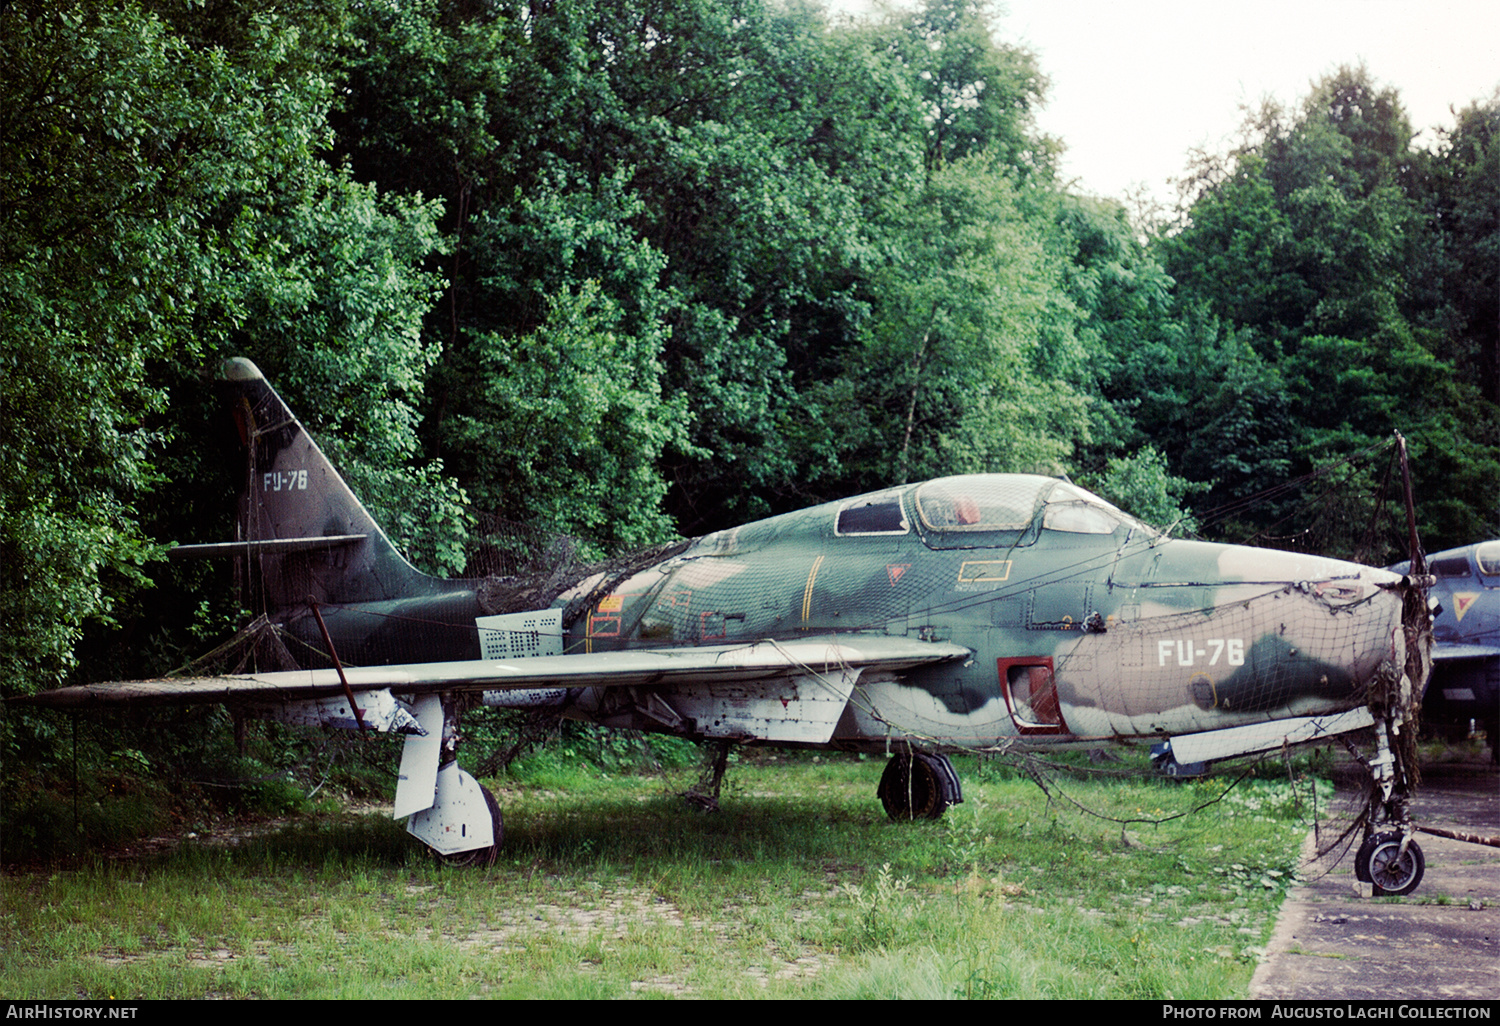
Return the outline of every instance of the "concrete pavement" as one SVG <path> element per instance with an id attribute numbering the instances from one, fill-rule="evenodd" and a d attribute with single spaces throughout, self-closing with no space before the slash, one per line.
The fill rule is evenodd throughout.
<path id="1" fill-rule="evenodd" d="M 1268 1000 L 1399 999 L 1500 1000 L 1500 849 L 1420 833 L 1415 836 L 1426 858 L 1426 874 L 1416 891 L 1404 897 L 1362 898 L 1355 891 L 1352 850 L 1340 860 L 1322 860 L 1305 869 L 1306 882 L 1294 887 L 1283 906 L 1268 951 L 1251 980 L 1250 998 Z M 1423 781 L 1413 807 L 1413 821 L 1422 825 L 1500 836 L 1500 774 L 1482 758 L 1463 762 L 1422 767 Z M 1305 851 L 1310 858 L 1315 849 L 1310 836 Z"/>

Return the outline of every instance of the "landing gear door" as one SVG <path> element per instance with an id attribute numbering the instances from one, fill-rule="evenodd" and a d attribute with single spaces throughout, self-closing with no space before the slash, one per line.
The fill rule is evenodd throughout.
<path id="1" fill-rule="evenodd" d="M 1057 696 L 1052 658 L 1003 658 L 997 660 L 999 680 L 1011 717 L 1020 735 L 1058 735 L 1068 733 Z"/>
<path id="2" fill-rule="evenodd" d="M 401 761 L 393 818 L 401 819 L 432 807 L 436 799 L 439 766 L 444 729 L 444 718 L 441 697 L 437 695 L 422 695 L 415 702 L 416 716 L 426 731 L 425 735 L 408 735 Z"/>

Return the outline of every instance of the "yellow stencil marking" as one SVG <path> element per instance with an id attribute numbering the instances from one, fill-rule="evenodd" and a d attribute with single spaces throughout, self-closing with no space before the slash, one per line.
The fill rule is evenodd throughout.
<path id="1" fill-rule="evenodd" d="M 601 613 L 614 612 L 620 612 L 623 608 L 624 600 L 624 596 L 620 595 L 610 595 L 600 600 L 596 610 Z"/>
<path id="2" fill-rule="evenodd" d="M 959 568 L 958 579 L 959 583 L 990 582 L 1003 582 L 1008 580 L 1012 565 L 1012 560 L 982 560 L 978 561 L 964 561 Z"/>
<path id="3" fill-rule="evenodd" d="M 802 621 L 807 622 L 810 617 L 811 600 L 817 575 L 825 557 L 820 555 L 814 562 L 811 568 L 805 589 L 802 611 Z"/>
<path id="4" fill-rule="evenodd" d="M 588 621 L 587 636 L 591 638 L 598 637 L 618 637 L 621 629 L 621 619 L 619 615 L 604 615 L 592 614 Z"/>

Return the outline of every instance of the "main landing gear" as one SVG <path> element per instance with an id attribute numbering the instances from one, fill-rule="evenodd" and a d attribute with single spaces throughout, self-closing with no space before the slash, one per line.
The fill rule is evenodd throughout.
<path id="1" fill-rule="evenodd" d="M 493 865 L 504 839 L 503 819 L 496 799 L 489 789 L 478 785 L 491 818 L 493 837 L 493 843 L 485 847 L 471 849 L 450 854 L 441 854 L 435 849 L 430 848 L 434 857 L 444 864 L 455 868 L 488 867 Z"/>
<path id="2" fill-rule="evenodd" d="M 463 710 L 463 699 L 457 695 L 423 695 L 415 702 L 415 713 L 423 731 L 406 736 L 393 816 L 407 819 L 407 831 L 426 845 L 441 862 L 455 866 L 492 866 L 504 837 L 503 820 L 494 795 L 458 765 L 455 757 L 459 738 L 458 726 Z"/>
<path id="3" fill-rule="evenodd" d="M 891 820 L 940 819 L 949 806 L 963 802 L 960 781 L 947 756 L 922 752 L 896 754 L 889 760 L 876 793 Z"/>

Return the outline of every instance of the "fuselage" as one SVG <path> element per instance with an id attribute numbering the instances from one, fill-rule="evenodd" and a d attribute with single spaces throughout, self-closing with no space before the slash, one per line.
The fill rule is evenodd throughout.
<path id="1" fill-rule="evenodd" d="M 1170 539 L 1067 481 L 1032 475 L 976 475 L 901 486 L 752 523 L 612 563 L 588 579 L 564 565 L 529 577 L 447 581 L 420 575 L 404 560 L 285 405 L 248 360 L 225 363 L 226 385 L 250 471 L 242 494 L 239 541 L 198 553 L 239 557 L 249 605 L 265 608 L 290 638 L 277 658 L 310 668 L 332 664 L 382 666 L 727 645 L 846 636 L 886 638 L 885 649 L 916 655 L 922 642 L 940 642 L 972 652 L 970 659 L 892 659 L 862 668 L 834 729 L 815 743 L 884 745 L 902 739 L 934 747 L 1056 743 L 1183 734 L 1255 722 L 1341 712 L 1365 703 L 1366 689 L 1387 659 L 1399 667 L 1401 602 L 1394 573 L 1309 555 Z M 569 713 L 609 723 L 706 735 L 705 717 L 729 733 L 769 717 L 732 715 L 740 697 L 699 693 L 678 682 L 657 686 L 597 687 L 567 698 Z M 785 705 L 789 722 L 816 689 L 812 678 L 743 697 L 746 702 Z"/>
<path id="2" fill-rule="evenodd" d="M 889 636 L 961 644 L 973 658 L 892 674 L 862 675 L 829 744 L 879 748 L 901 739 L 941 748 L 1042 745 L 1175 735 L 1263 721 L 1340 712 L 1364 703 L 1366 687 L 1383 661 L 1397 656 L 1401 598 L 1385 587 L 1397 574 L 1318 556 L 1168 538 L 1083 490 L 1057 479 L 1026 475 L 978 475 L 905 486 L 762 520 L 700 538 L 635 572 L 598 573 L 565 590 L 515 585 L 551 613 L 546 652 L 568 654 L 727 644 L 836 634 Z M 324 611 L 335 647 L 349 663 L 399 663 L 486 658 L 475 626 L 488 623 L 480 582 L 435 581 L 406 598 L 339 604 Z M 618 726 L 696 731 L 639 711 L 656 701 L 672 708 L 671 686 L 653 695 L 602 688 L 568 700 L 569 714 Z M 304 607 L 291 625 L 315 649 L 314 623 Z"/>
<path id="3" fill-rule="evenodd" d="M 963 644 L 973 659 L 861 680 L 833 737 L 834 744 L 881 746 L 896 738 L 954 747 L 1060 743 L 1178 734 L 1265 720 L 1339 712 L 1360 704 L 1379 665 L 1394 656 L 1401 599 L 1378 585 L 1398 579 L 1387 571 L 1301 554 L 1169 539 L 1081 489 L 1055 479 L 1022 475 L 987 475 L 937 480 L 803 510 L 703 537 L 679 554 L 619 581 L 588 580 L 554 600 L 557 608 L 587 608 L 567 629 L 566 652 L 594 652 L 846 633 L 902 636 Z M 579 713 L 609 719 L 610 695 L 583 702 Z"/>

